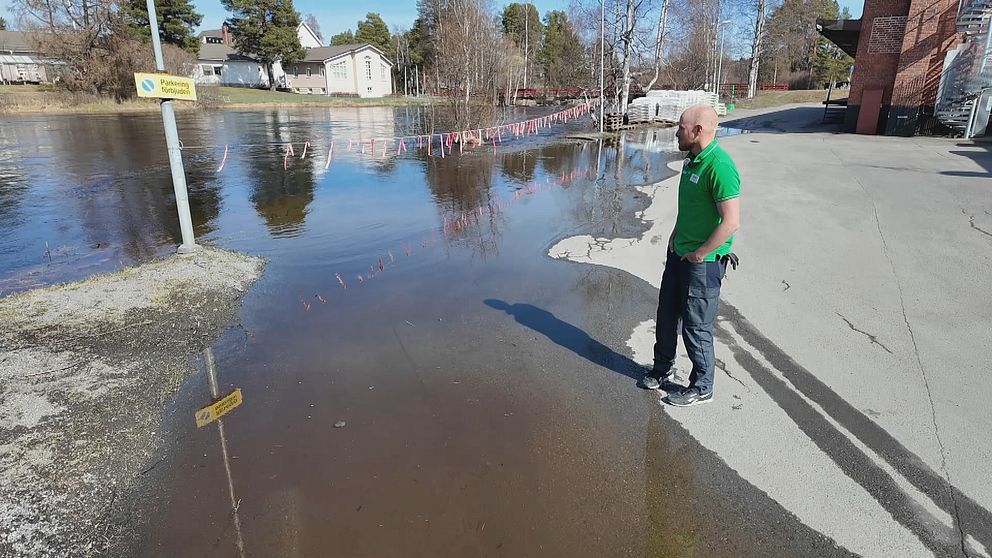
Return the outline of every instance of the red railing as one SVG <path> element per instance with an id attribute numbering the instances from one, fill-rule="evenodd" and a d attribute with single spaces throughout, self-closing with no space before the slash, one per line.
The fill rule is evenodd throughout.
<path id="1" fill-rule="evenodd" d="M 560 98 L 578 98 L 586 96 L 591 97 L 595 97 L 595 92 L 589 89 L 577 87 L 565 87 L 563 88 L 518 88 L 516 91 L 517 98 L 528 99 L 551 98 L 549 97 Z"/>
<path id="2" fill-rule="evenodd" d="M 748 84 L 744 83 L 724 83 L 720 85 L 720 93 L 726 95 L 731 95 L 733 94 L 739 96 L 745 94 L 748 90 Z M 786 83 L 761 83 L 758 87 L 759 91 L 767 91 L 771 90 L 780 91 L 785 91 L 789 90 L 789 85 Z"/>

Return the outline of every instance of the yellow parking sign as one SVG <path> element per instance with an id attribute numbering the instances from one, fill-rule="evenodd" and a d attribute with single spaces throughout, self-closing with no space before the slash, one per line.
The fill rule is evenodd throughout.
<path id="1" fill-rule="evenodd" d="M 210 405 L 201 409 L 196 412 L 195 417 L 196 423 L 198 428 L 209 424 L 220 418 L 240 405 L 243 401 L 241 390 L 239 387 L 226 396 Z"/>
<path id="2" fill-rule="evenodd" d="M 183 100 L 193 101 L 197 100 L 194 80 L 190 78 L 156 73 L 135 73 L 134 76 L 138 97 Z"/>

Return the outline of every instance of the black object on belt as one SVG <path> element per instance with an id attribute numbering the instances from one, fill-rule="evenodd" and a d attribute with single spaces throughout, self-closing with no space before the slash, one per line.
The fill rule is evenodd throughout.
<path id="1" fill-rule="evenodd" d="M 739 258 L 735 253 L 731 253 L 720 257 L 719 261 L 723 266 L 725 270 L 729 264 L 735 271 L 739 264 Z"/>

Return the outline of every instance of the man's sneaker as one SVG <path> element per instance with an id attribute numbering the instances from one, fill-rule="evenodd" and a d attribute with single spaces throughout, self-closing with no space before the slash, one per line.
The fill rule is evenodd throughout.
<path id="1" fill-rule="evenodd" d="M 674 393 L 669 395 L 666 399 L 669 404 L 679 407 L 685 407 L 704 403 L 712 400 L 713 396 L 712 392 L 701 393 L 699 389 L 695 387 L 688 387 L 679 392 Z"/>
<path id="2" fill-rule="evenodd" d="M 660 375 L 657 372 L 651 371 L 644 376 L 641 382 L 641 386 L 646 389 L 653 390 L 662 389 L 662 386 L 670 382 L 673 375 L 671 371 L 667 373 Z"/>

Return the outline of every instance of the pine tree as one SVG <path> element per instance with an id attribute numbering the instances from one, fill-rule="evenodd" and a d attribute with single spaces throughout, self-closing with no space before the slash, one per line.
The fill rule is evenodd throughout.
<path id="1" fill-rule="evenodd" d="M 546 19 L 546 29 L 544 37 L 544 43 L 539 53 L 538 60 L 544 70 L 545 83 L 552 87 L 559 87 L 576 85 L 581 71 L 582 45 L 580 40 L 566 14 L 562 11 L 556 11 L 547 12 Z"/>
<path id="2" fill-rule="evenodd" d="M 501 22 L 504 34 L 508 36 L 524 55 L 525 59 L 525 65 L 524 88 L 528 86 L 528 78 L 533 72 L 531 62 L 540 47 L 544 32 L 544 28 L 537 10 L 533 4 L 511 3 L 505 7 L 501 15 Z"/>
<path id="3" fill-rule="evenodd" d="M 355 37 L 351 30 L 346 31 L 332 36 L 329 42 L 330 45 L 347 45 L 354 44 L 356 41 Z"/>
<path id="4" fill-rule="evenodd" d="M 199 26 L 203 18 L 202 14 L 197 13 L 189 0 L 156 0 L 156 10 L 160 39 L 165 43 L 172 44 L 196 55 L 199 49 L 199 42 L 194 33 L 194 29 Z M 151 39 L 151 32 L 147 7 L 145 0 L 127 0 L 121 4 L 121 15 L 129 28 L 135 36 Z"/>
<path id="5" fill-rule="evenodd" d="M 6 30 L 7 28 L 7 24 L 6 20 L 2 17 L 0 17 L 0 30 Z"/>
<path id="6" fill-rule="evenodd" d="M 382 51 L 390 58 L 394 58 L 395 52 L 395 46 L 392 40 L 392 36 L 386 24 L 378 13 L 369 12 L 366 16 L 365 21 L 358 22 L 355 37 L 356 42 L 370 44 Z"/>
<path id="7" fill-rule="evenodd" d="M 222 4 L 233 15 L 228 21 L 237 51 L 244 55 L 254 57 L 266 66 L 269 77 L 270 89 L 275 90 L 276 86 L 272 66 L 274 62 L 280 61 L 284 64 L 292 64 L 304 58 L 306 54 L 299 41 L 297 29 L 300 24 L 300 15 L 294 8 L 292 0 L 221 0 Z"/>

